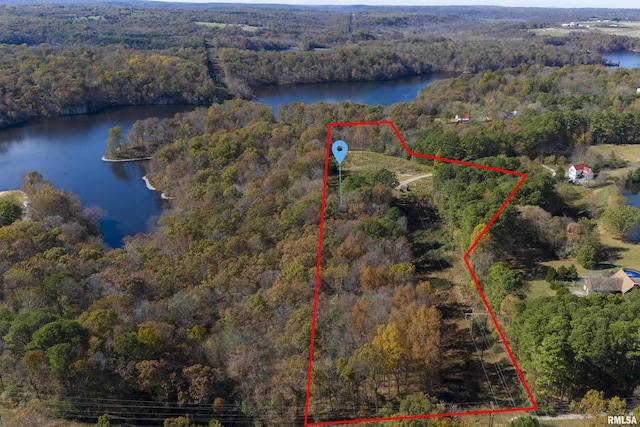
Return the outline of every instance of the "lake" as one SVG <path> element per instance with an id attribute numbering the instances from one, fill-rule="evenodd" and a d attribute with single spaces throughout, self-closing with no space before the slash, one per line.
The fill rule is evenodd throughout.
<path id="1" fill-rule="evenodd" d="M 151 117 L 171 117 L 178 112 L 193 110 L 196 106 L 145 106 L 110 109 L 95 114 L 39 119 L 22 126 L 0 131 L 0 191 L 19 188 L 22 177 L 30 171 L 38 171 L 58 188 L 65 189 L 78 195 L 85 206 L 98 206 L 107 213 L 100 221 L 100 231 L 106 243 L 112 247 L 120 247 L 125 236 L 148 231 L 155 223 L 165 203 L 157 192 L 149 191 L 141 178 L 145 173 L 145 162 L 117 163 L 107 163 L 100 160 L 105 150 L 109 127 L 122 126 L 124 136 L 135 121 Z M 279 104 L 349 101 L 373 105 L 390 105 L 394 103 L 414 100 L 419 90 L 439 79 L 451 76 L 444 73 L 425 76 L 419 76 L 393 81 L 273 86 L 256 90 L 257 100 L 273 108 L 276 113 Z"/>
<path id="2" fill-rule="evenodd" d="M 109 127 L 121 126 L 125 134 L 135 121 L 152 116 L 163 118 L 172 117 L 175 113 L 194 109 L 194 106 L 146 106 L 104 110 L 98 114 L 83 115 L 41 119 L 30 122 L 26 125 L 0 131 L 0 190 L 19 189 L 22 177 L 30 171 L 38 171 L 58 188 L 67 190 L 80 196 L 85 207 L 98 206 L 106 212 L 100 223 L 100 230 L 107 244 L 112 247 L 120 247 L 124 236 L 148 231 L 148 223 L 161 214 L 163 203 L 159 193 L 148 190 L 141 178 L 145 173 L 145 162 L 109 163 L 101 161 L 101 157 L 106 151 L 106 141 Z"/>
<path id="3" fill-rule="evenodd" d="M 625 50 L 618 51 L 603 53 L 602 55 L 609 60 L 613 62 L 620 62 L 620 66 L 626 68 L 640 68 L 640 52 L 636 52 Z"/>
<path id="4" fill-rule="evenodd" d="M 278 106 L 282 104 L 288 105 L 299 102 L 308 104 L 317 102 L 338 103 L 347 101 L 360 104 L 389 106 L 395 103 L 412 101 L 416 99 L 419 91 L 435 81 L 455 76 L 451 73 L 435 73 L 428 75 L 422 75 L 405 78 L 399 80 L 366 82 L 346 82 L 268 86 L 255 89 L 254 94 L 258 101 L 267 105 L 273 109 L 277 120 L 278 114 Z"/>

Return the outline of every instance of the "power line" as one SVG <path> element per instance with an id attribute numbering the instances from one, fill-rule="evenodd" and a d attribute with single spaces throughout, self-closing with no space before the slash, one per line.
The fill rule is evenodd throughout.
<path id="1" fill-rule="evenodd" d="M 493 398 L 493 402 L 498 406 L 496 396 L 483 361 L 481 356 L 479 360 L 488 385 Z M 473 318 L 470 318 L 470 326 L 469 328 L 471 340 L 477 353 L 480 352 L 478 345 L 475 338 L 473 334 L 473 327 L 474 323 Z"/>

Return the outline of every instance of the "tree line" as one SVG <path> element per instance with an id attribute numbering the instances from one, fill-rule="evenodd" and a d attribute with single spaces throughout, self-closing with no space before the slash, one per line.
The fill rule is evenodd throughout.
<path id="1" fill-rule="evenodd" d="M 430 38 L 398 41 L 373 41 L 334 47 L 328 50 L 309 52 L 279 52 L 269 51 L 259 52 L 228 48 L 220 49 L 220 55 L 230 87 L 246 86 L 251 87 L 274 84 L 310 83 L 337 81 L 388 80 L 412 75 L 427 74 L 437 71 L 477 72 L 512 67 L 522 64 L 555 66 L 599 63 L 599 55 L 589 55 L 584 51 L 552 46 L 533 40 L 490 39 L 480 44 L 468 39 L 458 40 L 434 36 Z"/>
<path id="2" fill-rule="evenodd" d="M 123 48 L 104 48 L 90 49 L 79 46 L 70 49 L 44 44 L 36 47 L 24 45 L 1 45 L 2 57 L 0 61 L 0 127 L 10 126 L 37 117 L 89 112 L 108 106 L 170 103 L 207 104 L 215 100 L 212 83 L 208 74 L 204 49 L 183 48 L 157 52 L 149 51 L 135 51 Z"/>

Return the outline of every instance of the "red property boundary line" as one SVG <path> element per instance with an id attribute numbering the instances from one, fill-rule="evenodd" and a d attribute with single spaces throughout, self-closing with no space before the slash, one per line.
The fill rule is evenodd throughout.
<path id="1" fill-rule="evenodd" d="M 373 122 L 353 122 L 329 123 L 325 157 L 324 184 L 322 198 L 317 261 L 311 335 L 304 420 L 304 426 L 317 426 L 343 424 L 352 424 L 364 422 L 394 421 L 408 419 L 423 419 L 427 418 L 514 412 L 536 410 L 538 406 L 529 388 L 492 310 L 489 304 L 469 261 L 469 256 L 475 248 L 527 178 L 527 174 L 520 172 L 508 170 L 467 162 L 414 152 L 410 150 L 393 122 L 389 121 L 375 121 Z M 322 246 L 329 160 L 331 143 L 331 132 L 333 127 L 340 127 L 361 126 L 362 125 L 390 125 L 406 152 L 410 155 L 450 163 L 503 173 L 522 177 L 518 183 L 464 255 L 463 259 L 470 274 L 494 324 L 531 402 L 533 406 L 527 407 L 504 409 L 493 409 L 463 412 L 376 418 L 349 420 L 309 422 L 309 408 L 316 324 L 320 277 Z"/>

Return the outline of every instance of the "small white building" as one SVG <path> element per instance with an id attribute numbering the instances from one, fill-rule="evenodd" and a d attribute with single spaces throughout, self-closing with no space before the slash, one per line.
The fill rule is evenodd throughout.
<path id="1" fill-rule="evenodd" d="M 592 170 L 584 164 L 575 164 L 570 167 L 567 173 L 568 178 L 572 180 L 590 180 L 594 178 L 594 175 Z"/>

